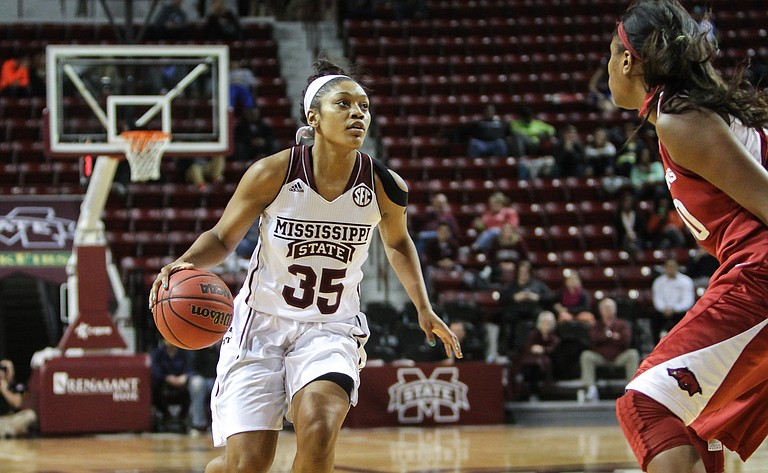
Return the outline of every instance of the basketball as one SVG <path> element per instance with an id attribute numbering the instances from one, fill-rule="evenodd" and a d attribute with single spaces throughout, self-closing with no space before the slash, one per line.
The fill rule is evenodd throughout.
<path id="1" fill-rule="evenodd" d="M 168 342 L 182 349 L 195 350 L 205 348 L 221 340 L 231 324 L 233 315 L 233 301 L 231 292 L 225 282 L 213 273 L 198 269 L 184 269 L 170 274 L 168 288 L 159 287 L 157 300 L 153 310 L 153 318 L 158 331 Z"/>

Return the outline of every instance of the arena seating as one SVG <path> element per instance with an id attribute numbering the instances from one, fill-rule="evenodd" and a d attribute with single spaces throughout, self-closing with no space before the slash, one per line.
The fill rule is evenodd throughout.
<path id="1" fill-rule="evenodd" d="M 375 124 L 371 138 L 379 140 L 379 156 L 409 182 L 412 214 L 424 208 L 434 192 L 446 192 L 464 228 L 484 209 L 489 194 L 500 189 L 515 202 L 538 275 L 557 288 L 565 268 L 577 268 L 589 289 L 647 304 L 651 280 L 666 257 L 672 255 L 685 265 L 688 252 L 644 251 L 633 256 L 618 250 L 612 228 L 616 206 L 614 198 L 605 194 L 598 180 L 578 178 L 518 180 L 519 159 L 507 157 L 473 159 L 466 156 L 466 145 L 455 138 L 459 129 L 479 117 L 486 104 L 493 103 L 499 113 L 511 118 L 524 104 L 558 128 L 573 123 L 584 138 L 598 126 L 620 126 L 636 117 L 631 112 L 599 113 L 584 101 L 589 77 L 605 56 L 617 16 L 627 6 L 624 0 L 430 0 L 427 18 L 395 21 L 389 2 L 378 2 L 374 18 L 345 21 L 342 33 L 349 57 L 367 73 Z M 112 192 L 104 217 L 115 257 L 126 275 L 146 266 L 151 275 L 166 259 L 182 252 L 194 234 L 214 222 L 244 169 L 242 163 L 227 163 L 226 186 L 215 186 L 203 193 L 182 183 L 173 160 L 163 162 L 164 183 L 130 184 L 125 193 Z M 40 120 L 46 98 L 1 98 L 0 108 L 0 194 L 84 193 L 78 162 L 47 158 L 40 140 Z M 232 59 L 242 59 L 258 76 L 257 98 L 282 147 L 291 144 L 295 127 L 270 23 L 244 23 L 246 40 L 230 43 Z M 721 36 L 720 66 L 728 73 L 764 39 L 767 14 L 763 0 L 710 1 Z M 17 49 L 40 53 L 46 44 L 65 43 L 95 44 L 116 42 L 112 30 L 106 25 L 82 23 L 8 23 L 0 25 L 0 59 Z M 481 303 L 484 311 L 496 310 L 492 292 L 467 289 L 455 274 L 442 275 L 439 300 L 463 299 Z M 461 261 L 465 268 L 481 269 L 485 262 L 470 254 Z M 195 111 L 191 111 L 178 122 L 195 129 Z M 471 240 L 470 234 L 461 235 L 464 244 Z"/>

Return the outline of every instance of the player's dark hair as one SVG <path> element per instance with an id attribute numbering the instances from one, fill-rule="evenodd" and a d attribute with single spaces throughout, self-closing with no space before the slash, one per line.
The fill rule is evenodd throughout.
<path id="1" fill-rule="evenodd" d="M 708 31 L 702 29 L 677 0 L 636 0 L 628 9 L 621 20 L 630 45 L 639 54 L 644 70 L 644 79 L 650 90 L 659 87 L 668 99 L 661 105 L 664 113 L 677 113 L 696 108 L 707 108 L 713 110 L 729 122 L 729 115 L 739 119 L 745 126 L 760 127 L 768 125 L 768 101 L 765 93 L 749 85 L 745 75 L 746 65 L 742 65 L 731 79 L 725 80 L 714 67 L 713 62 L 718 52 L 717 45 L 707 38 Z M 658 92 L 649 105 L 649 110 L 654 110 L 659 98 Z M 625 47 L 618 41 L 619 47 Z"/>
<path id="2" fill-rule="evenodd" d="M 300 117 L 303 124 L 308 124 L 305 112 L 303 108 L 304 97 L 308 86 L 317 78 L 328 75 L 344 75 L 349 77 L 360 84 L 356 71 L 346 71 L 340 66 L 324 58 L 319 58 L 314 64 L 315 74 L 311 75 L 307 80 L 305 88 L 302 92 L 299 106 L 300 110 Z M 319 89 L 311 103 L 310 108 L 317 108 L 323 96 L 327 94 L 333 84 L 346 79 L 342 78 L 338 78 L 329 81 Z"/>

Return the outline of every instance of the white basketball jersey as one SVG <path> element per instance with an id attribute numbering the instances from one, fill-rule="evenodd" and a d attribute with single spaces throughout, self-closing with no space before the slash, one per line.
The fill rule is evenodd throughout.
<path id="1" fill-rule="evenodd" d="M 273 202 L 267 206 L 261 218 L 259 243 L 254 251 L 245 285 L 249 292 L 246 299 L 249 306 L 263 313 L 304 321 L 323 322 L 346 320 L 356 315 L 360 309 L 359 284 L 363 277 L 362 266 L 367 257 L 374 230 L 381 217 L 374 187 L 374 167 L 372 157 L 359 152 L 349 181 L 344 192 L 331 203 L 320 195 L 315 184 L 312 166 L 311 148 L 304 146 L 292 147 L 290 163 L 285 182 Z"/>

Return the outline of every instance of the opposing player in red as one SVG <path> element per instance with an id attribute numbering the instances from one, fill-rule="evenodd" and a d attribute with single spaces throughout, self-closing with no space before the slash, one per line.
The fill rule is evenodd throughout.
<path id="1" fill-rule="evenodd" d="M 178 260 L 162 269 L 151 290 L 150 306 L 161 284 L 167 285 L 169 273 L 191 266 L 209 268 L 222 262 L 236 247 L 256 220 L 260 218 L 260 235 L 244 285 L 235 300 L 233 323 L 223 340 L 212 397 L 213 435 L 215 446 L 226 446 L 225 454 L 208 463 L 206 473 L 267 472 L 272 464 L 284 416 L 294 423 L 297 445 L 292 472 L 332 472 L 337 436 L 350 406 L 357 401 L 359 370 L 366 361 L 363 346 L 369 334 L 365 316 L 360 310 L 359 284 L 363 277 L 362 267 L 377 226 L 389 260 L 418 311 L 418 321 L 431 345 L 437 336 L 443 341 L 448 356 L 461 356 L 458 338 L 431 309 L 415 247 L 406 228 L 407 187 L 401 178 L 360 150 L 371 122 L 368 96 L 359 83 L 330 62 L 318 61 L 317 74 L 309 78 L 302 102 L 306 123 L 296 140 L 314 139 L 314 146 L 295 146 L 258 161 L 247 170 L 218 222 L 211 230 L 204 232 Z"/>
<path id="2" fill-rule="evenodd" d="M 766 134 L 764 128 L 768 123 L 768 104 L 764 95 L 742 86 L 741 77 L 725 82 L 711 64 L 717 52 L 683 7 L 676 0 L 640 0 L 632 4 L 624 15 L 610 46 L 609 84 L 615 103 L 622 108 L 635 109 L 656 126 L 667 182 L 676 209 L 701 245 L 718 258 L 721 264 L 704 295 L 643 362 L 617 405 L 617 416 L 644 472 L 722 473 L 724 460 L 723 445 L 746 460 L 768 435 L 768 203 L 768 183 Z"/>

